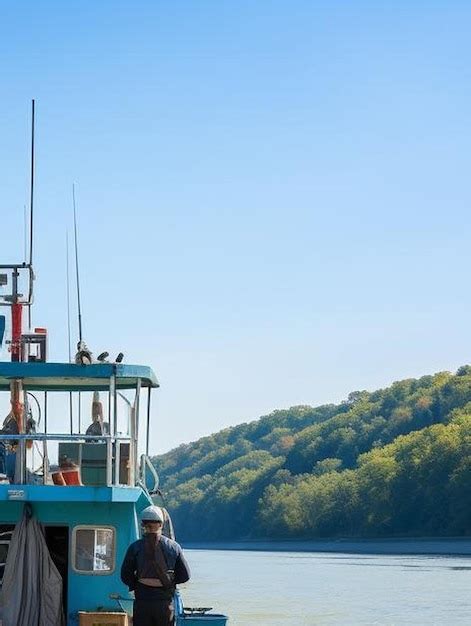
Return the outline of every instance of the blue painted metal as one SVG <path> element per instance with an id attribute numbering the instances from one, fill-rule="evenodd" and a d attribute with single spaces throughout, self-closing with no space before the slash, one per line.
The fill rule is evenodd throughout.
<path id="1" fill-rule="evenodd" d="M 132 600 L 127 588 L 120 580 L 120 567 L 129 544 L 139 538 L 139 525 L 137 521 L 139 512 L 151 503 L 150 499 L 140 487 L 60 487 L 48 485 L 16 485 L 0 484 L 0 519 L 2 524 L 16 524 L 21 517 L 25 501 L 31 502 L 34 516 L 45 526 L 65 526 L 69 528 L 68 609 L 67 626 L 78 626 L 78 611 L 96 611 L 99 607 L 112 611 L 117 609 L 116 601 L 109 597 L 115 593 Z M 79 573 L 72 568 L 73 550 L 72 539 L 74 527 L 85 525 L 111 527 L 115 528 L 115 548 L 114 569 L 109 573 Z M 21 500 L 8 500 L 9 496 L 15 492 L 25 492 L 25 497 Z"/>
<path id="2" fill-rule="evenodd" d="M 25 387 L 30 390 L 59 391 L 107 391 L 109 387 L 109 379 L 116 374 L 116 384 L 118 389 L 135 389 L 137 379 L 141 379 L 142 387 L 158 387 L 159 383 L 152 369 L 146 366 L 108 363 L 103 364 L 81 365 L 65 363 L 44 363 L 0 362 L 0 390 L 9 390 L 11 379 L 23 379 Z"/>
<path id="3" fill-rule="evenodd" d="M 10 501 L 15 498 L 22 501 L 39 502 L 82 503 L 84 502 L 95 503 L 123 502 L 130 503 L 137 503 L 143 496 L 143 491 L 141 487 L 119 486 L 120 487 L 89 486 L 25 485 L 0 484 L 0 502 L 5 500 Z M 22 495 L 17 495 L 19 491 Z"/>

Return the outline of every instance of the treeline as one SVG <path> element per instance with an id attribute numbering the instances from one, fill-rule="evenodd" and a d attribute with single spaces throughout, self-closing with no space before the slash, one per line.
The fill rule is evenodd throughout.
<path id="1" fill-rule="evenodd" d="M 471 366 L 462 366 L 455 375 L 447 372 L 396 382 L 391 387 L 371 393 L 364 391 L 352 392 L 342 404 L 316 407 L 302 406 L 275 412 L 254 422 L 239 425 L 182 446 L 153 459 L 180 539 L 191 540 L 224 540 L 254 538 L 307 538 L 337 536 L 471 535 Z"/>

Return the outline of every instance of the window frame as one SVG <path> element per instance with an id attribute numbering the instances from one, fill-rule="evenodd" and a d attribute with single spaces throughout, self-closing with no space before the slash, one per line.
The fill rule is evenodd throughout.
<path id="1" fill-rule="evenodd" d="M 98 525 L 90 524 L 81 524 L 73 527 L 72 531 L 71 550 L 71 567 L 74 572 L 81 575 L 104 576 L 113 574 L 116 569 L 116 547 L 117 531 L 116 527 L 108 524 L 102 524 Z M 77 549 L 77 532 L 81 530 L 111 530 L 113 534 L 112 553 L 112 568 L 108 570 L 84 570 L 78 569 L 76 565 Z"/>

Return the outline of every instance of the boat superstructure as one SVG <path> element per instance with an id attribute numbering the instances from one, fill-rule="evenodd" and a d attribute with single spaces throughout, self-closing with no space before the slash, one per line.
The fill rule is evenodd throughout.
<path id="1" fill-rule="evenodd" d="M 120 582 L 119 569 L 128 545 L 139 537 L 140 527 L 138 520 L 139 512 L 152 502 L 152 488 L 157 489 L 157 479 L 145 454 L 139 454 L 138 439 L 141 398 L 144 394 L 150 403 L 150 390 L 158 386 L 155 376 L 149 367 L 118 364 L 78 365 L 74 364 L 5 362 L 0 364 L 0 391 L 10 396 L 12 386 L 20 386 L 24 398 L 31 398 L 30 393 L 38 400 L 43 426 L 35 432 L 1 435 L 3 445 L 7 445 L 15 456 L 15 477 L 10 481 L 6 476 L 0 486 L 0 532 L 3 539 L 3 551 L 7 551 L 11 531 L 22 518 L 25 503 L 29 503 L 34 517 L 43 525 L 47 547 L 63 579 L 63 601 L 68 625 L 78 624 L 78 611 L 119 610 L 116 598 L 130 598 L 127 588 Z M 69 394 L 84 394 L 97 391 L 105 395 L 110 410 L 109 432 L 100 436 L 50 427 L 49 407 L 56 395 L 67 396 L 61 406 L 69 406 Z M 127 409 L 129 432 L 118 432 L 118 402 L 122 392 L 132 393 L 134 397 Z M 69 481 L 59 485 L 57 477 L 69 475 Z M 61 423 L 66 426 L 71 422 L 65 414 Z"/>

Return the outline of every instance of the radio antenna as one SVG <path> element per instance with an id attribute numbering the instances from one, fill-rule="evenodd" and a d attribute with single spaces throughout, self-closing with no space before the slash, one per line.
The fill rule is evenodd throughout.
<path id="1" fill-rule="evenodd" d="M 77 226 L 76 210 L 75 189 L 75 183 L 72 187 L 73 197 L 74 228 L 75 250 L 76 279 L 77 293 L 78 315 L 79 341 L 82 342 L 82 326 L 81 305 L 80 292 L 79 269 L 78 249 Z"/>
<path id="2" fill-rule="evenodd" d="M 69 363 L 73 362 L 72 361 L 71 348 L 71 334 L 70 311 L 70 286 L 69 263 L 69 242 L 68 231 L 66 231 L 66 274 L 67 296 L 67 319 L 68 341 L 68 353 Z M 70 433 L 73 434 L 73 405 L 72 392 L 69 392 L 69 409 L 70 429 Z"/>
<path id="3" fill-rule="evenodd" d="M 33 257 L 33 235 L 34 223 L 33 219 L 34 215 L 34 159 L 35 155 L 34 151 L 35 129 L 35 101 L 33 98 L 32 103 L 32 125 L 31 148 L 31 170 L 30 193 L 30 244 L 29 248 L 30 256 L 30 260 L 29 262 L 32 267 Z"/>
<path id="4" fill-rule="evenodd" d="M 70 287 L 69 264 L 69 248 L 68 231 L 66 231 L 66 274 L 67 296 L 67 319 L 68 341 L 68 355 L 69 363 L 73 362 L 72 361 L 71 348 L 71 334 L 70 311 Z"/>
<path id="5" fill-rule="evenodd" d="M 79 343 L 78 350 L 82 350 L 82 324 L 81 309 L 80 288 L 79 271 L 78 248 L 77 223 L 76 214 L 75 185 L 75 184 L 72 185 L 73 198 L 74 226 L 75 254 L 76 276 L 77 297 L 78 313 Z M 81 394 L 79 391 L 78 398 L 78 431 L 81 432 Z"/>
<path id="6" fill-rule="evenodd" d="M 31 167 L 30 190 L 30 219 L 29 258 L 29 269 L 30 273 L 28 307 L 28 322 L 30 328 L 31 326 L 31 312 L 32 298 L 34 274 L 32 269 L 33 259 L 33 244 L 34 222 L 34 180 L 35 158 L 35 100 L 32 98 L 32 115 L 31 138 Z"/>

